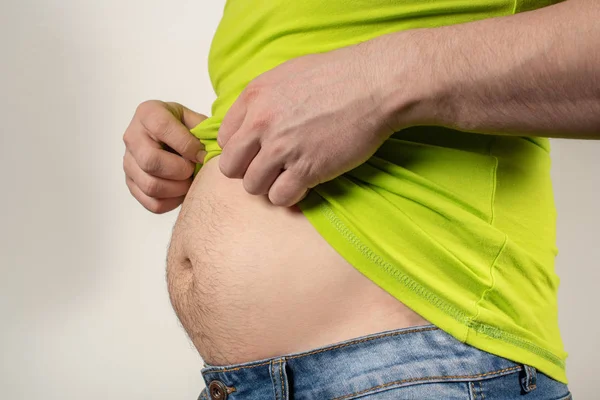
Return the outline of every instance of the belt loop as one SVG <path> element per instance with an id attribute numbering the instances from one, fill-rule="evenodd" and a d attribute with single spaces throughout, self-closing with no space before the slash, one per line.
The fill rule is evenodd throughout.
<path id="1" fill-rule="evenodd" d="M 270 365 L 270 373 L 272 381 L 274 393 L 274 400 L 289 400 L 289 387 L 287 375 L 286 370 L 286 361 L 284 356 L 280 358 L 271 360 Z"/>
<path id="2" fill-rule="evenodd" d="M 523 370 L 521 375 L 520 380 L 521 387 L 524 393 L 529 393 L 537 388 L 536 382 L 537 378 L 537 372 L 535 368 L 527 365 L 523 365 Z"/>

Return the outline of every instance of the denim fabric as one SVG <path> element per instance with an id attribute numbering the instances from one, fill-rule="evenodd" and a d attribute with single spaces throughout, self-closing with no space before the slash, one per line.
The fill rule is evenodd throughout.
<path id="1" fill-rule="evenodd" d="M 228 366 L 211 366 L 206 363 L 201 372 L 207 388 L 202 391 L 198 400 L 335 400 L 364 399 L 372 400 L 411 399 L 476 400 L 566 400 L 572 398 L 566 385 L 550 378 L 534 368 L 487 353 L 465 344 L 432 325 L 383 332 L 368 335 L 304 352 Z"/>

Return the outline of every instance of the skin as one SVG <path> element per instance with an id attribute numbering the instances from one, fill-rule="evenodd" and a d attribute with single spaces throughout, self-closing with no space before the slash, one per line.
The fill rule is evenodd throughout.
<path id="1" fill-rule="evenodd" d="M 372 333 L 424 324 L 428 322 L 366 277 L 344 259 L 314 228 L 297 207 L 280 207 L 272 205 L 267 197 L 247 194 L 240 179 L 229 179 L 219 171 L 219 155 L 204 164 L 196 176 L 175 223 L 167 256 L 167 285 L 171 303 L 185 330 L 204 361 L 212 365 L 228 365 L 303 351 Z"/>

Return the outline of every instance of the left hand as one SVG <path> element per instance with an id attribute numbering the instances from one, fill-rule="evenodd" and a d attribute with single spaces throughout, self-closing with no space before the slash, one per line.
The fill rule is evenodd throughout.
<path id="1" fill-rule="evenodd" d="M 260 75 L 248 84 L 225 116 L 218 133 L 218 143 L 223 150 L 219 163 L 221 173 L 230 178 L 241 178 L 246 192 L 256 195 L 265 194 L 274 205 L 291 206 L 303 199 L 312 187 L 332 179 L 356 167 L 368 160 L 393 132 L 391 120 L 382 110 L 382 87 L 377 68 L 377 62 L 365 48 L 367 42 L 324 53 L 312 54 L 290 60 Z"/>

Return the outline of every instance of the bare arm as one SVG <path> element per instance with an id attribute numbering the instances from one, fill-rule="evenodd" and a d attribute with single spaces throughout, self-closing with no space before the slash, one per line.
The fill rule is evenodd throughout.
<path id="1" fill-rule="evenodd" d="M 394 131 L 412 125 L 436 124 L 466 131 L 509 135 L 593 139 L 600 139 L 600 0 L 569 0 L 546 8 L 515 15 L 444 27 L 392 33 L 364 43 L 375 62 L 381 80 L 378 84 L 385 111 Z"/>

